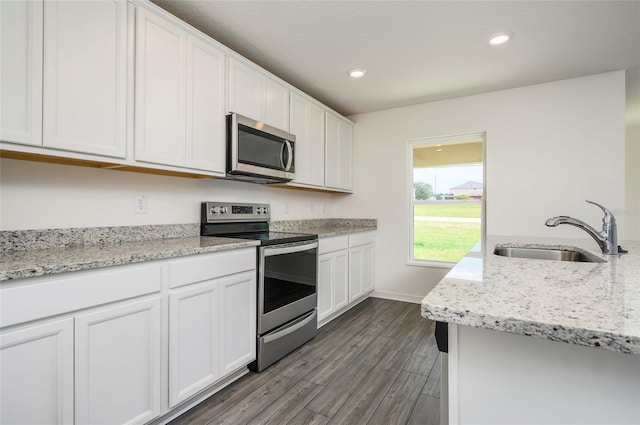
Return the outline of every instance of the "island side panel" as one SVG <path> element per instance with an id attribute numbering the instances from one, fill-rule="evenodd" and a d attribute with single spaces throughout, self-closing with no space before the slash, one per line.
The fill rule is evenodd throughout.
<path id="1" fill-rule="evenodd" d="M 450 330 L 455 327 L 449 338 L 449 417 L 452 424 L 488 423 L 497 424 L 565 424 L 569 423 L 640 424 L 640 356 L 587 347 L 459 325 L 450 325 Z"/>

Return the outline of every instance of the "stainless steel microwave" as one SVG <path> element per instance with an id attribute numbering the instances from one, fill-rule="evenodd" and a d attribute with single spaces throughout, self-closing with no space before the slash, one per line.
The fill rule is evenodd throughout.
<path id="1" fill-rule="evenodd" d="M 227 178 L 248 181 L 262 184 L 286 182 L 295 179 L 295 136 L 284 131 L 240 115 L 233 113 L 227 116 Z"/>

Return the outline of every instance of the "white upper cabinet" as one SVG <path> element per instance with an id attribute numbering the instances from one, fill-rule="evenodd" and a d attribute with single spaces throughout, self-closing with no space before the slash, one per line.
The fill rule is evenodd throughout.
<path id="1" fill-rule="evenodd" d="M 44 99 L 43 146 L 85 153 L 124 158 L 126 154 L 126 122 L 127 2 L 118 0 L 80 1 L 44 1 Z"/>
<path id="2" fill-rule="evenodd" d="M 289 132 L 289 89 L 269 76 L 263 73 L 257 68 L 234 59 L 229 59 L 228 76 L 228 101 L 227 110 L 254 119 Z"/>
<path id="3" fill-rule="evenodd" d="M 256 120 L 261 120 L 263 117 L 263 93 L 262 76 L 256 69 L 230 58 L 228 70 L 228 111 L 240 114 Z"/>
<path id="4" fill-rule="evenodd" d="M 265 76 L 263 77 L 264 93 L 264 122 L 272 126 L 288 131 L 290 128 L 290 113 L 289 106 L 290 101 L 289 90 L 284 86 L 275 80 Z"/>
<path id="5" fill-rule="evenodd" d="M 127 2 L 115 0 L 99 0 L 88 2 L 56 1 L 21 1 L 1 3 L 2 71 L 2 90 L 1 137 L 3 141 L 119 158 L 126 157 L 126 76 Z"/>
<path id="6" fill-rule="evenodd" d="M 0 72 L 0 140 L 10 142 L 32 145 L 42 145 L 42 84 L 43 6 L 42 2 L 28 1 L 1 1 L 0 6 L 0 49 L 2 57 Z"/>
<path id="7" fill-rule="evenodd" d="M 139 7 L 136 11 L 135 131 L 135 159 L 169 165 L 185 165 L 186 132 L 186 65 L 187 33 L 176 25 L 151 12 Z"/>
<path id="8" fill-rule="evenodd" d="M 224 98 L 225 76 L 225 57 L 223 53 L 198 37 L 189 37 L 188 41 L 187 58 L 187 151 L 186 163 L 187 167 L 225 173 L 225 127 Z"/>
<path id="9" fill-rule="evenodd" d="M 296 179 L 292 182 L 301 184 L 322 187 L 324 183 L 324 152 L 325 142 L 324 109 L 319 105 L 296 93 L 292 93 L 290 110 L 291 126 L 290 132 L 296 136 L 295 150 L 296 154 Z"/>
<path id="10" fill-rule="evenodd" d="M 352 124 L 348 121 L 339 116 L 327 111 L 325 116 L 326 128 L 326 163 L 325 184 L 327 188 L 349 191 L 353 190 L 352 189 Z"/>
<path id="11" fill-rule="evenodd" d="M 146 9 L 138 7 L 136 20 L 135 111 L 135 160 L 160 164 L 187 167 L 224 174 L 224 54 L 213 45 L 190 33 L 181 27 Z"/>

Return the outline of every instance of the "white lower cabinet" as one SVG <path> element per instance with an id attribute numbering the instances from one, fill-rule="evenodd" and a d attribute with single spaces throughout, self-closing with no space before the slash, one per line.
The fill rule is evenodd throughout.
<path id="1" fill-rule="evenodd" d="M 245 366 L 255 358 L 256 288 L 255 269 L 250 271 L 187 286 L 170 294 L 169 312 L 169 407 L 174 407 L 225 376 Z"/>
<path id="2" fill-rule="evenodd" d="M 255 248 L 186 257 L 169 261 L 169 287 L 173 289 L 169 295 L 169 406 L 173 408 L 216 382 L 244 367 L 255 359 L 256 323 L 256 291 Z"/>
<path id="3" fill-rule="evenodd" d="M 161 415 L 172 416 L 174 408 L 183 408 L 241 376 L 247 365 L 255 359 L 256 327 L 256 247 L 84 271 L 0 283 L 0 424 L 143 424 L 162 420 Z"/>
<path id="4" fill-rule="evenodd" d="M 338 251 L 319 255 L 319 274 L 318 297 L 318 321 L 322 321 L 341 308 L 347 305 L 348 301 L 348 253 L 346 249 Z"/>
<path id="5" fill-rule="evenodd" d="M 348 236 L 338 236 L 328 238 L 321 238 L 319 242 L 319 251 L 318 294 L 318 322 L 322 325 L 324 321 L 349 304 L 348 248 Z"/>
<path id="6" fill-rule="evenodd" d="M 87 424 L 143 424 L 160 415 L 160 404 L 161 308 L 160 295 L 144 301 L 138 301 L 103 309 L 77 316 L 75 320 L 75 399 L 76 423 Z"/>
<path id="7" fill-rule="evenodd" d="M 216 381 L 220 375 L 219 359 L 220 337 L 219 325 L 220 319 L 220 292 L 217 284 L 213 280 L 202 284 L 193 285 L 170 295 L 169 310 L 169 405 L 173 407 Z"/>
<path id="8" fill-rule="evenodd" d="M 221 279 L 220 283 L 221 295 L 221 341 L 222 345 L 221 362 L 222 375 L 226 375 L 246 365 L 255 359 L 256 353 L 256 316 L 257 310 L 256 299 L 257 291 L 255 269 L 247 272 Z"/>
<path id="9" fill-rule="evenodd" d="M 73 424 L 74 393 L 73 388 L 74 371 L 73 346 L 74 342 L 72 317 L 33 326 L 0 335 L 0 423 L 16 425 L 25 424 Z"/>
<path id="10" fill-rule="evenodd" d="M 373 290 L 374 284 L 374 256 L 375 232 L 366 232 L 349 236 L 349 301 L 352 302 L 366 295 Z"/>
<path id="11" fill-rule="evenodd" d="M 318 300 L 318 323 L 321 327 L 367 297 L 374 289 L 375 233 L 375 231 L 347 235 L 319 238 L 319 256 L 317 296 Z"/>

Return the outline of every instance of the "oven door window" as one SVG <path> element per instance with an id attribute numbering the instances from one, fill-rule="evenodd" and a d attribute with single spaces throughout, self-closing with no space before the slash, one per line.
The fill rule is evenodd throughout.
<path id="1" fill-rule="evenodd" d="M 303 299 L 316 293 L 317 271 L 317 248 L 297 252 L 275 255 L 265 256 L 264 261 L 264 314 L 271 312 L 299 300 Z"/>

